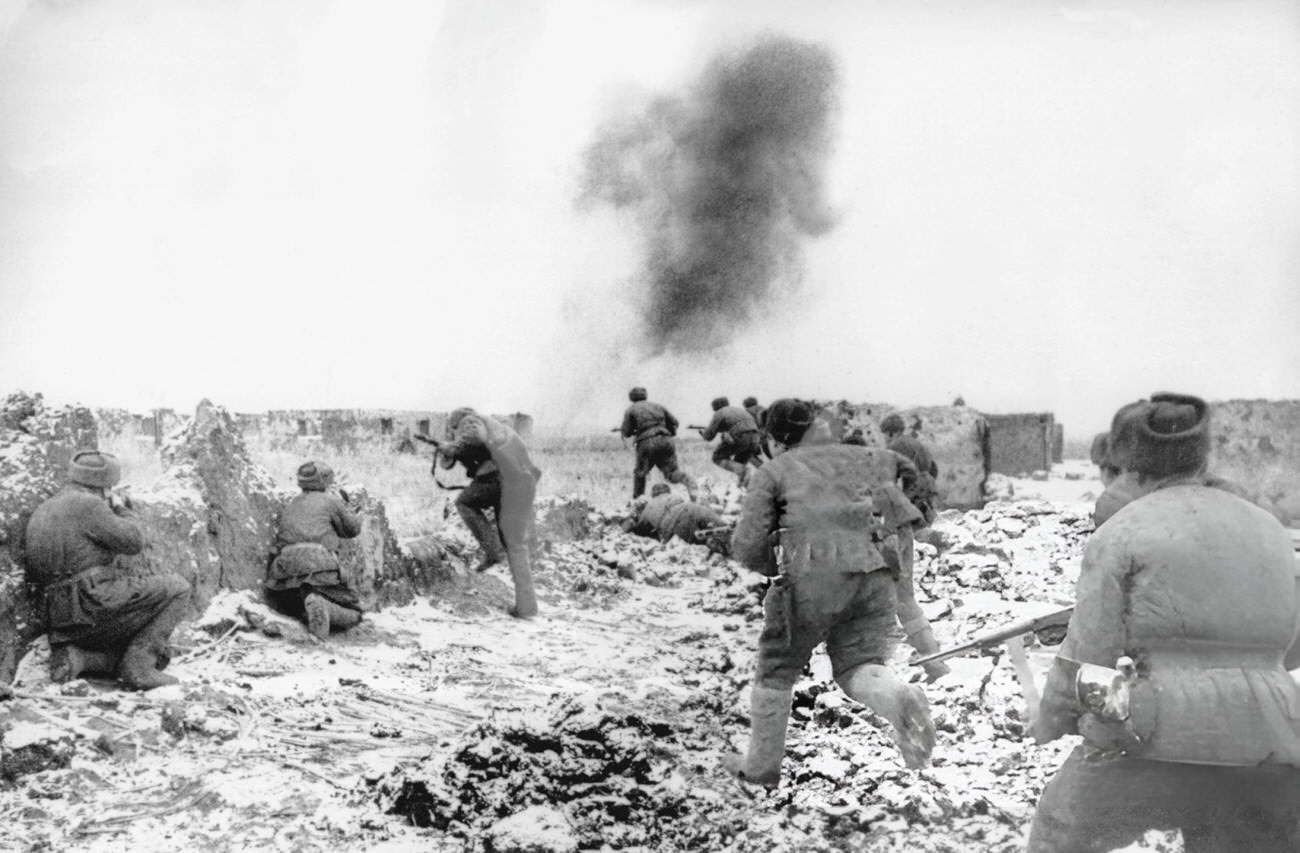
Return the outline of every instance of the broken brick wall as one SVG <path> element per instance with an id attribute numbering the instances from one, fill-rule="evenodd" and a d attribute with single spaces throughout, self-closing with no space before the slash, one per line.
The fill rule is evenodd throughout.
<path id="1" fill-rule="evenodd" d="M 989 431 L 989 461 L 990 471 L 1010 476 L 1022 476 L 1037 471 L 1050 471 L 1055 454 L 1056 436 L 1054 416 L 1050 413 L 1026 413 L 1022 414 L 986 414 Z"/>
<path id="2" fill-rule="evenodd" d="M 1213 473 L 1236 482 L 1258 503 L 1268 509 L 1290 527 L 1300 527 L 1300 400 L 1271 401 L 1267 400 L 1231 400 L 1211 404 L 1212 447 L 1209 468 Z"/>

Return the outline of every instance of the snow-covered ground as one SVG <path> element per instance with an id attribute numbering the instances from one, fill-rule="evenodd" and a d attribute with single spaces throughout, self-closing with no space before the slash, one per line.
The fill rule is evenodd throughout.
<path id="1" fill-rule="evenodd" d="M 522 623 L 504 614 L 511 595 L 504 568 L 479 575 L 464 571 L 436 597 L 368 616 L 359 628 L 321 643 L 239 595 L 219 598 L 199 625 L 177 635 L 191 649 L 172 666 L 183 684 L 142 694 L 121 693 L 104 683 L 42 684 L 40 661 L 27 661 L 21 697 L 6 704 L 10 726 L 38 736 L 26 757 L 50 768 L 22 775 L 0 793 L 0 848 L 20 850 L 438 850 L 520 849 L 518 812 L 549 830 L 547 849 L 619 849 L 1009 851 L 1021 849 L 1036 795 L 1071 743 L 1036 747 L 1026 734 L 1026 706 L 1011 666 L 1000 651 L 954 659 L 952 675 L 927 688 L 940 734 L 932 769 L 904 770 L 882 722 L 838 692 L 819 653 L 797 690 L 782 786 L 770 794 L 744 789 L 719 771 L 720 755 L 745 744 L 748 688 L 760 620 L 758 580 L 701 547 L 631 538 L 597 512 L 592 538 L 553 544 L 537 568 L 543 613 Z M 1086 463 L 1067 462 L 1044 481 L 1009 480 L 1014 495 L 973 512 L 944 512 L 933 528 L 939 544 L 918 545 L 918 593 L 944 646 L 1070 601 L 1097 481 Z M 1029 660 L 1041 679 L 1052 651 L 1031 646 Z M 899 649 L 899 671 L 921 678 Z"/>

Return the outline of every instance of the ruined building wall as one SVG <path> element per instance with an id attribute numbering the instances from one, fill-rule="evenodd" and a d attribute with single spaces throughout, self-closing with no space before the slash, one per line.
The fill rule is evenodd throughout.
<path id="1" fill-rule="evenodd" d="M 988 423 L 990 451 L 989 465 L 992 472 L 1013 476 L 1028 474 L 1037 471 L 1050 471 L 1055 452 L 1055 427 L 1054 416 L 1050 413 L 1032 413 L 1028 414 L 985 414 Z"/>
<path id="2" fill-rule="evenodd" d="M 1257 503 L 1271 511 L 1289 527 L 1300 527 L 1300 400 L 1275 401 L 1259 400 L 1232 400 L 1211 404 L 1211 425 L 1213 440 L 1210 461 L 1210 471 L 1240 484 Z"/>
<path id="3" fill-rule="evenodd" d="M 885 447 L 886 442 L 878 424 L 888 414 L 896 412 L 904 418 L 908 433 L 917 437 L 931 450 L 939 470 L 938 484 L 940 508 L 975 508 L 984 504 L 984 484 L 988 474 L 987 461 L 988 428 L 982 414 L 965 406 L 947 406 L 900 409 L 886 404 L 855 404 L 844 401 L 822 403 L 822 408 L 840 422 L 844 433 L 861 428 L 869 446 Z"/>

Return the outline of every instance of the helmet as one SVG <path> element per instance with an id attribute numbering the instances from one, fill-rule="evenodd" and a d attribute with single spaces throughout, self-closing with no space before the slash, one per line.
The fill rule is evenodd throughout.
<path id="1" fill-rule="evenodd" d="M 756 397 L 749 396 L 743 399 L 743 407 L 747 408 L 759 405 Z"/>
<path id="2" fill-rule="evenodd" d="M 814 406 L 808 402 L 791 398 L 783 398 L 772 403 L 768 410 L 768 418 L 767 422 L 769 434 L 777 441 L 786 445 L 797 444 L 814 422 L 816 411 Z"/>
<path id="3" fill-rule="evenodd" d="M 647 392 L 645 388 L 639 386 L 631 389 L 628 396 L 630 401 L 634 402 L 647 400 Z"/>
<path id="4" fill-rule="evenodd" d="M 900 434 L 905 431 L 905 425 L 902 417 L 896 413 L 891 413 L 882 420 L 880 426 L 882 432 L 889 436 Z"/>
<path id="5" fill-rule="evenodd" d="M 669 493 L 671 490 L 667 484 L 662 483 L 658 483 L 651 487 L 651 497 L 657 497 L 661 495 Z"/>
<path id="6" fill-rule="evenodd" d="M 331 467 L 323 462 L 309 461 L 301 465 L 297 470 L 297 482 L 300 488 L 306 491 L 324 491 L 333 483 L 334 473 Z"/>
<path id="7" fill-rule="evenodd" d="M 723 396 L 714 399 L 711 403 L 712 409 L 716 411 L 729 405 L 729 401 L 727 397 Z"/>
<path id="8" fill-rule="evenodd" d="M 117 485 L 121 477 L 121 465 L 114 455 L 96 450 L 82 450 L 75 453 L 69 463 L 68 478 L 71 482 L 88 487 L 107 489 Z"/>

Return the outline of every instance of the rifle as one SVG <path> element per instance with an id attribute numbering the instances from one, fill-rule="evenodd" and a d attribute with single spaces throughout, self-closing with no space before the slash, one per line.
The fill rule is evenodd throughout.
<path id="1" fill-rule="evenodd" d="M 1073 610 L 1072 606 L 1057 611 L 1029 619 L 1019 621 L 979 636 L 972 640 L 947 650 L 938 652 L 910 661 L 912 665 L 923 665 L 927 663 L 940 662 L 976 649 L 985 649 L 994 647 L 1033 632 L 1044 645 L 1056 645 L 1062 642 Z"/>
<path id="2" fill-rule="evenodd" d="M 428 436 L 418 433 L 413 436 L 416 440 L 426 444 L 432 445 L 435 449 L 435 460 L 431 473 L 435 483 L 441 490 L 453 491 L 462 490 L 467 486 L 463 485 L 446 485 L 439 478 L 437 472 L 437 454 L 442 450 L 442 442 Z"/>
<path id="3" fill-rule="evenodd" d="M 959 646 L 910 661 L 915 666 L 944 660 L 974 649 L 983 649 L 1005 644 L 1023 693 L 1027 707 L 1026 720 L 1031 730 L 1037 719 L 1039 692 L 1026 656 L 1022 636 L 1032 632 L 1045 645 L 1057 645 L 1064 640 L 1073 610 L 1072 606 L 1048 614 L 1016 622 L 980 636 Z"/>

